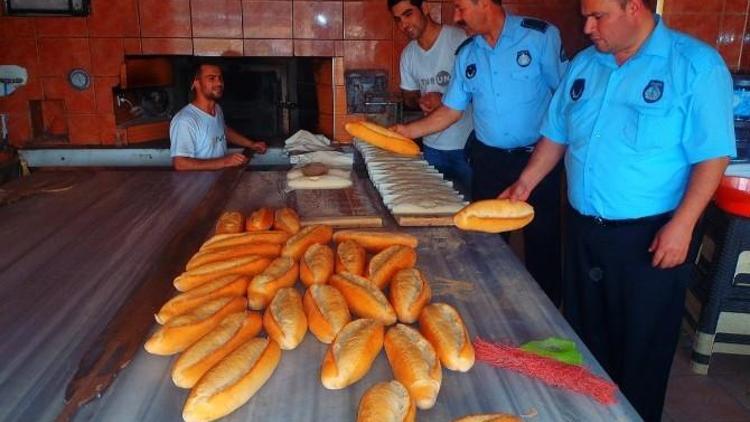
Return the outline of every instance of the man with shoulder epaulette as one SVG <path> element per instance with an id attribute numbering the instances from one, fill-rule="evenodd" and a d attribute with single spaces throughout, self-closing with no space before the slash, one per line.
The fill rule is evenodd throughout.
<path id="1" fill-rule="evenodd" d="M 467 27 L 472 36 L 457 49 L 452 82 L 442 99 L 442 105 L 425 118 L 407 125 L 398 125 L 393 128 L 404 136 L 415 138 L 444 129 L 460 119 L 471 103 L 474 129 L 466 147 L 473 174 L 472 191 L 474 200 L 495 198 L 516 180 L 527 163 L 540 136 L 540 125 L 550 100 L 568 66 L 568 61 L 561 43 L 559 30 L 554 26 L 541 20 L 513 15 L 505 12 L 500 0 L 454 0 L 454 22 Z M 559 306 L 561 295 L 561 245 L 560 210 L 561 199 L 560 172 L 559 166 L 537 188 L 528 201 L 535 209 L 536 217 L 524 230 L 525 266 L 554 303 Z"/>

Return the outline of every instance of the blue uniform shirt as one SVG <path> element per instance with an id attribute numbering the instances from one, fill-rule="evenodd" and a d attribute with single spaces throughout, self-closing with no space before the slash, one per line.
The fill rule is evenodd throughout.
<path id="1" fill-rule="evenodd" d="M 541 131 L 544 136 L 555 142 L 568 145 L 565 157 L 569 199 L 572 206 L 582 214 L 610 219 L 626 219 L 643 217 L 672 211 L 678 206 L 686 190 L 692 164 L 705 160 L 734 154 L 735 148 L 732 107 L 732 80 L 724 62 L 714 49 L 695 39 L 667 28 L 658 16 L 655 29 L 636 54 L 619 67 L 611 54 L 600 53 L 592 46 L 581 52 L 572 62 L 569 70 L 552 100 Z"/>
<path id="2" fill-rule="evenodd" d="M 473 36 L 457 53 L 452 81 L 443 99 L 443 105 L 463 112 L 471 102 L 473 107 L 473 120 L 477 138 L 487 145 L 507 149 L 535 144 L 540 137 L 539 128 L 552 94 L 557 87 L 568 65 L 568 61 L 561 46 L 559 30 L 554 26 L 542 21 L 507 14 L 500 38 L 494 47 L 490 47 L 482 36 Z"/>

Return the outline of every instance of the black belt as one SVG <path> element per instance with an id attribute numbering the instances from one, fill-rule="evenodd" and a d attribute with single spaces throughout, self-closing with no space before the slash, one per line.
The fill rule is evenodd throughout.
<path id="1" fill-rule="evenodd" d="M 489 145 L 476 138 L 472 131 L 473 139 L 477 142 L 483 146 L 487 148 L 508 154 L 529 153 L 533 152 L 536 144 L 533 144 L 525 146 L 513 148 L 503 148 Z"/>
<path id="2" fill-rule="evenodd" d="M 641 224 L 650 223 L 661 220 L 668 220 L 673 214 L 673 212 L 668 212 L 660 214 L 632 219 L 620 219 L 614 220 L 606 219 L 596 216 L 583 215 L 571 207 L 572 211 L 577 217 L 586 222 L 592 224 L 602 227 L 620 227 Z"/>

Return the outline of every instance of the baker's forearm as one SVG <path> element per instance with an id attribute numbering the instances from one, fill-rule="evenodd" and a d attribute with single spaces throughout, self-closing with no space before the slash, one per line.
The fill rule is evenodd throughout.
<path id="1" fill-rule="evenodd" d="M 443 105 L 424 118 L 406 125 L 405 129 L 409 137 L 413 138 L 417 138 L 443 130 L 447 128 L 460 119 L 463 113 L 460 111 L 452 109 L 444 105 Z"/>
<path id="2" fill-rule="evenodd" d="M 564 155 L 566 150 L 566 145 L 555 143 L 544 137 L 537 143 L 533 153 L 526 167 L 518 178 L 525 183 L 528 187 L 532 189 L 538 185 L 544 177 L 552 171 Z"/>
<path id="3" fill-rule="evenodd" d="M 227 126 L 226 127 L 225 132 L 227 136 L 229 142 L 235 145 L 244 147 L 251 148 L 255 145 L 255 142 L 246 137 L 233 129 Z"/>
<path id="4" fill-rule="evenodd" d="M 689 226 L 694 227 L 714 193 L 719 184 L 729 162 L 729 158 L 723 157 L 701 162 L 693 165 L 690 178 L 686 192 L 679 206 L 675 212 L 673 219 Z"/>
<path id="5" fill-rule="evenodd" d="M 213 159 L 198 159 L 187 157 L 172 157 L 172 163 L 175 170 L 183 171 L 196 170 L 213 170 L 222 169 L 230 166 L 227 162 L 226 158 L 222 157 Z"/>

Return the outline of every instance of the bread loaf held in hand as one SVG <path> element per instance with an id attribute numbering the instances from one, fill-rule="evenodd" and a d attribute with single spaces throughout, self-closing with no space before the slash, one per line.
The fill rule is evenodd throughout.
<path id="1" fill-rule="evenodd" d="M 466 372 L 475 364 L 475 352 L 464 323 L 458 312 L 450 305 L 443 303 L 432 303 L 423 309 L 419 317 L 419 330 L 430 342 L 434 347 L 443 365 L 450 370 Z"/>
<path id="2" fill-rule="evenodd" d="M 379 288 L 384 289 L 389 285 L 393 276 L 400 270 L 413 267 L 416 263 L 417 257 L 415 250 L 409 247 L 399 245 L 395 245 L 385 249 L 372 257 L 368 265 L 368 274 L 367 278 Z"/>
<path id="3" fill-rule="evenodd" d="M 245 404 L 265 383 L 272 375 L 279 362 L 281 353 L 278 345 L 272 339 L 254 338 L 240 346 L 207 372 L 191 390 L 183 410 L 183 419 L 187 422 L 205 422 L 212 421 L 227 415 Z"/>
<path id="4" fill-rule="evenodd" d="M 334 341 L 328 348 L 321 367 L 321 382 L 325 388 L 333 390 L 342 389 L 356 382 L 366 375 L 383 346 L 384 327 L 380 322 L 370 319 L 358 319 L 347 324 L 339 333 Z"/>
<path id="5" fill-rule="evenodd" d="M 418 155 L 420 151 L 419 146 L 412 140 L 403 136 L 396 132 L 371 122 L 362 121 L 350 122 L 345 124 L 345 130 L 351 135 L 382 149 L 399 154 L 414 156 Z"/>
<path id="6" fill-rule="evenodd" d="M 419 409 L 430 409 L 435 405 L 442 381 L 442 371 L 439 359 L 432 345 L 416 330 L 406 325 L 400 323 L 388 329 L 384 339 L 384 347 L 395 378 L 405 386 Z"/>
<path id="7" fill-rule="evenodd" d="M 328 283 L 339 290 L 345 299 L 352 313 L 363 318 L 369 318 L 377 320 L 385 325 L 393 325 L 397 320 L 397 316 L 393 308 L 381 290 L 371 282 L 365 278 L 347 273 L 333 275 Z"/>
<path id="8" fill-rule="evenodd" d="M 182 353 L 176 361 L 172 370 L 172 379 L 175 385 L 182 388 L 191 388 L 209 370 L 235 349 L 257 335 L 262 328 L 261 316 L 255 312 L 247 312 L 242 311 L 230 315 L 224 318 L 216 328 L 201 338 Z"/>
<path id="9" fill-rule="evenodd" d="M 277 342 L 282 350 L 291 350 L 296 348 L 302 341 L 307 331 L 308 325 L 307 318 L 304 311 L 301 296 L 294 287 L 286 287 L 278 290 L 265 311 L 263 317 L 263 325 L 270 338 Z"/>
<path id="10" fill-rule="evenodd" d="M 391 381 L 378 383 L 369 388 L 363 395 L 359 403 L 356 422 L 411 422 L 415 421 L 416 415 L 416 408 L 414 403 L 405 387 L 397 381 Z"/>
<path id="11" fill-rule="evenodd" d="M 157 330 L 146 342 L 144 346 L 147 352 L 158 355 L 170 355 L 181 352 L 186 349 L 217 326 L 227 315 L 245 310 L 247 305 L 245 298 L 241 297 L 222 297 L 205 303 L 189 312 L 171 319 Z"/>
<path id="12" fill-rule="evenodd" d="M 455 225 L 459 228 L 465 230 L 478 231 L 492 233 L 498 233 L 515 230 L 522 228 L 531 222 L 534 217 L 534 208 L 529 204 L 522 201 L 511 201 L 507 199 L 496 199 L 494 200 L 483 200 L 474 202 L 468 205 L 454 215 L 453 220 Z"/>
<path id="13" fill-rule="evenodd" d="M 335 268 L 336 274 L 346 272 L 362 276 L 364 273 L 366 266 L 366 252 L 363 247 L 353 240 L 345 240 L 338 244 L 337 249 Z"/>
<path id="14" fill-rule="evenodd" d="M 334 270 L 334 254 L 332 249 L 326 245 L 317 243 L 310 246 L 303 255 L 300 261 L 300 278 L 305 286 L 309 286 L 313 284 L 322 284 L 327 283 Z"/>
<path id="15" fill-rule="evenodd" d="M 249 232 L 254 231 L 259 231 L 268 230 L 272 227 L 274 220 L 274 211 L 269 208 L 264 207 L 255 211 L 248 216 L 245 222 L 245 230 Z"/>
<path id="16" fill-rule="evenodd" d="M 316 337 L 320 341 L 326 344 L 330 344 L 342 328 L 351 321 L 351 316 L 346 302 L 343 296 L 335 287 L 325 284 L 313 284 L 307 290 L 303 298 L 303 306 L 307 317 L 309 329 Z"/>
<path id="17" fill-rule="evenodd" d="M 390 284 L 389 295 L 391 303 L 397 315 L 399 321 L 408 324 L 414 323 L 418 318 L 422 310 L 431 300 L 431 289 L 427 280 L 421 271 L 415 268 L 408 268 L 399 271 L 393 278 Z"/>
<path id="18" fill-rule="evenodd" d="M 253 310 L 260 310 L 266 307 L 279 289 L 294 286 L 298 277 L 299 269 L 297 264 L 291 257 L 279 257 L 272 262 L 263 272 L 255 276 L 250 282 L 247 289 L 248 307 Z"/>

